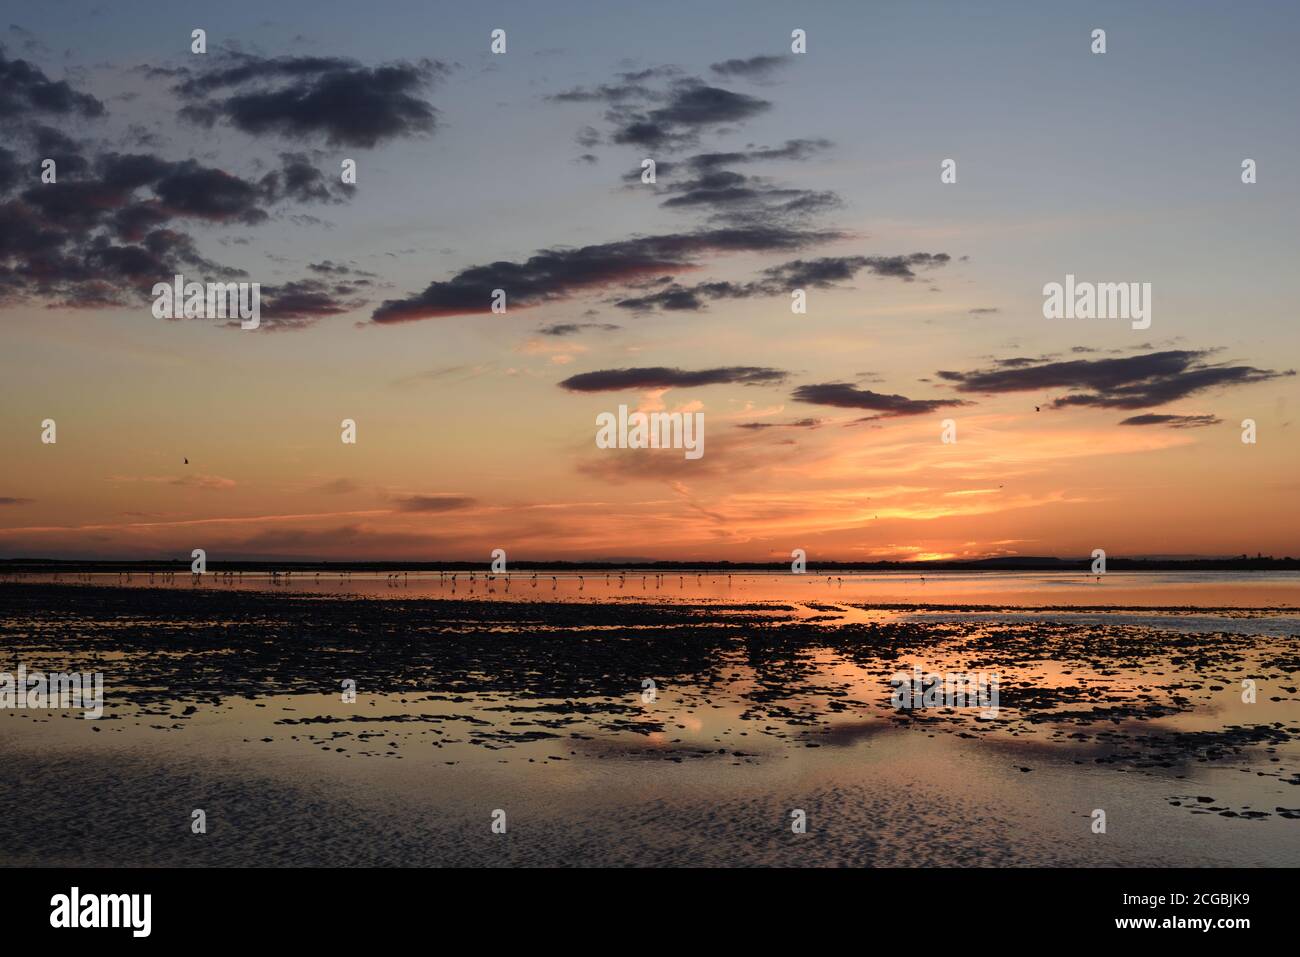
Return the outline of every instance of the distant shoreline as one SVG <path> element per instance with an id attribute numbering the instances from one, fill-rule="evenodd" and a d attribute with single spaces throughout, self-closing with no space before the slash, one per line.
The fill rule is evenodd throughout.
<path id="1" fill-rule="evenodd" d="M 1007 572 L 1050 571 L 1091 573 L 1092 558 L 1023 557 L 952 561 L 885 561 L 853 562 L 808 560 L 807 573 L 898 572 L 926 573 L 939 572 Z M 222 561 L 208 558 L 207 571 L 322 571 L 491 572 L 490 560 L 475 561 Z M 509 571 L 623 570 L 776 573 L 790 573 L 789 562 L 671 561 L 517 561 L 508 562 Z M 1145 559 L 1107 557 L 1107 572 L 1230 571 L 1300 571 L 1300 559 L 1263 557 L 1249 558 Z M 0 560 L 0 573 L 79 572 L 189 572 L 190 560 L 68 560 L 16 558 Z"/>

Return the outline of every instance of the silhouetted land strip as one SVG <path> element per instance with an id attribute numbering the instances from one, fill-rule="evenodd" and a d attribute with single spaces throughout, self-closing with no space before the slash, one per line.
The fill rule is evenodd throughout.
<path id="1" fill-rule="evenodd" d="M 905 562 L 848 562 L 808 560 L 808 573 L 901 572 L 1000 572 L 1050 571 L 1091 573 L 1092 558 L 1013 557 L 960 561 Z M 283 571 L 388 571 L 433 572 L 487 571 L 491 561 L 445 561 L 413 562 L 389 561 L 222 561 L 209 558 L 207 570 L 256 572 Z M 511 561 L 507 564 L 510 571 L 540 570 L 557 571 L 597 570 L 700 571 L 743 573 L 790 573 L 790 562 L 684 562 L 668 561 Z M 1107 571 L 1165 572 L 1174 571 L 1300 571 L 1300 558 L 1242 557 L 1234 558 L 1157 559 L 1107 557 Z M 189 573 L 190 559 L 109 561 L 14 558 L 0 560 L 0 573 L 31 572 L 45 573 L 166 571 Z"/>

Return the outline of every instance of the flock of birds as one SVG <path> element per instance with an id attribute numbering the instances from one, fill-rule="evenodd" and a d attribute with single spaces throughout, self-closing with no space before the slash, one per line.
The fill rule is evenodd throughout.
<path id="1" fill-rule="evenodd" d="M 602 574 L 567 573 L 547 575 L 537 572 L 450 572 L 441 570 L 437 572 L 439 588 L 449 586 L 453 594 L 461 583 L 467 583 L 472 593 L 481 581 L 489 593 L 495 594 L 499 583 L 507 595 L 513 582 L 522 581 L 533 589 L 549 580 L 552 591 L 558 591 L 561 580 L 576 581 L 580 592 L 585 590 L 588 576 L 598 583 Z M 251 583 L 263 580 L 276 587 L 291 587 L 305 584 L 320 585 L 325 574 L 327 583 L 336 577 L 339 586 L 352 584 L 355 575 L 352 570 L 326 571 L 300 570 L 295 578 L 294 570 L 270 570 L 263 572 L 248 571 L 247 579 Z M 148 584 L 173 585 L 184 572 L 140 570 L 136 571 L 52 573 L 55 583 L 65 579 L 92 584 L 97 574 L 102 579 L 114 574 L 118 584 L 130 584 L 147 577 Z M 652 580 L 657 591 L 671 582 L 668 573 L 635 573 L 627 571 L 608 571 L 603 573 L 604 585 L 622 590 L 639 576 L 643 589 L 648 590 Z M 244 570 L 223 570 L 202 573 L 190 572 L 190 584 L 197 586 L 209 581 L 231 586 L 241 585 L 246 581 Z M 374 571 L 368 581 L 383 580 L 388 587 L 410 587 L 408 571 L 386 572 Z M 734 574 L 710 574 L 710 584 L 717 584 L 724 578 L 728 587 L 733 586 Z M 38 573 L 0 571 L 0 578 L 18 579 Z M 825 584 L 843 586 L 843 576 L 826 576 Z M 695 572 L 696 585 L 704 585 L 705 572 Z M 686 574 L 678 574 L 679 589 L 685 589 Z M 919 576 L 919 581 L 924 584 L 925 576 Z"/>

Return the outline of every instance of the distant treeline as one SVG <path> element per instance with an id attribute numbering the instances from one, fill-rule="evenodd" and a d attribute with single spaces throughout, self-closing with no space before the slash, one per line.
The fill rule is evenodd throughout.
<path id="1" fill-rule="evenodd" d="M 808 560 L 807 573 L 985 571 L 1091 571 L 1092 558 L 1002 557 L 959 561 L 882 561 L 848 562 Z M 378 571 L 490 571 L 490 561 L 403 562 L 399 561 L 207 561 L 208 573 L 231 571 L 357 572 Z M 740 572 L 790 572 L 789 562 L 582 561 L 518 561 L 508 562 L 509 571 L 622 570 Z M 1242 556 L 1235 558 L 1141 559 L 1107 557 L 1106 571 L 1255 571 L 1300 570 L 1300 559 Z M 16 559 L 0 559 L 0 573 L 27 572 L 189 572 L 189 560 L 144 560 L 122 561 Z"/>

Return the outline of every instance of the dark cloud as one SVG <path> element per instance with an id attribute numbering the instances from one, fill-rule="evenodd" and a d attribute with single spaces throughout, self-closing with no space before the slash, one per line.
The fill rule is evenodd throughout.
<path id="1" fill-rule="evenodd" d="M 805 418 L 785 423 L 761 422 L 739 423 L 736 428 L 751 430 L 763 430 L 777 428 L 814 429 L 823 424 L 823 420 L 812 418 Z"/>
<path id="2" fill-rule="evenodd" d="M 308 263 L 308 269 L 318 274 L 341 277 L 346 276 L 357 276 L 375 279 L 376 274 L 359 268 L 354 265 L 337 263 L 327 259 L 317 263 Z"/>
<path id="3" fill-rule="evenodd" d="M 160 148 L 165 144 L 163 136 L 142 124 L 133 123 L 128 126 L 126 133 L 121 137 L 121 144 L 133 149 Z"/>
<path id="4" fill-rule="evenodd" d="M 394 499 L 399 510 L 405 512 L 431 513 L 453 511 L 472 507 L 476 504 L 476 500 L 470 497 L 454 495 L 440 494 L 436 495 L 414 495 Z"/>
<path id="5" fill-rule="evenodd" d="M 0 146 L 0 197 L 11 191 L 21 182 L 22 171 L 15 153 Z"/>
<path id="6" fill-rule="evenodd" d="M 771 103 L 763 99 L 714 86 L 696 77 L 675 77 L 663 89 L 655 82 L 676 75 L 672 68 L 656 68 L 639 72 L 619 74 L 614 83 L 577 88 L 552 95 L 549 100 L 562 103 L 604 103 L 607 107 L 605 119 L 614 128 L 608 139 L 614 143 L 653 149 L 684 147 L 696 143 L 702 130 L 742 122 L 770 109 Z M 583 132 L 590 139 L 595 130 L 587 126 Z"/>
<path id="7" fill-rule="evenodd" d="M 564 103 L 607 102 L 615 103 L 631 98 L 650 98 L 654 96 L 653 91 L 636 85 L 615 85 L 611 84 L 590 88 L 577 88 L 550 95 L 546 98 L 551 101 Z M 583 129 L 592 129 L 590 126 Z"/>
<path id="8" fill-rule="evenodd" d="M 758 162 L 787 160 L 794 161 L 803 161 L 822 151 L 829 149 L 833 144 L 829 140 L 822 138 L 799 138 L 786 140 L 782 147 L 766 147 L 741 151 L 719 152 L 710 152 L 698 154 L 682 162 L 684 166 L 700 171 L 726 166 Z"/>
<path id="9" fill-rule="evenodd" d="M 80 145 L 72 138 L 60 131 L 42 124 L 32 123 L 26 129 L 33 142 L 35 155 L 42 161 L 47 158 L 55 160 L 58 177 L 77 177 L 85 174 L 90 169 L 90 163 L 81 153 Z"/>
<path id="10" fill-rule="evenodd" d="M 647 85 L 646 81 L 662 79 L 676 75 L 679 71 L 670 67 L 660 67 L 634 72 L 617 73 L 615 82 L 591 87 L 578 87 L 545 97 L 552 102 L 571 103 L 599 102 L 617 104 L 632 100 L 663 100 L 666 94 Z M 588 127 L 584 129 L 595 131 Z"/>
<path id="11" fill-rule="evenodd" d="M 694 209 L 706 211 L 716 219 L 732 222 L 759 222 L 779 219 L 787 221 L 793 216 L 808 216 L 838 207 L 842 202 L 835 192 L 775 186 L 766 180 L 723 169 L 712 169 L 693 179 L 669 185 L 661 191 L 670 195 L 661 205 L 670 209 Z"/>
<path id="12" fill-rule="evenodd" d="M 652 236 L 575 248 L 554 248 L 541 251 L 522 263 L 505 261 L 467 268 L 446 281 L 435 281 L 418 295 L 383 302 L 373 313 L 373 321 L 384 323 L 489 312 L 494 288 L 504 289 L 507 295 L 507 307 L 526 307 L 549 301 L 568 298 L 584 290 L 625 284 L 651 276 L 693 268 L 701 256 L 711 253 L 791 250 L 840 238 L 840 233 L 792 229 L 773 226 L 750 226 Z"/>
<path id="13" fill-rule="evenodd" d="M 283 57 L 271 59 L 230 52 L 223 60 L 236 59 L 235 65 L 202 72 L 188 71 L 174 90 L 189 102 L 181 111 L 182 118 L 210 127 L 220 119 L 251 135 L 276 134 L 295 139 L 320 135 L 331 145 L 371 147 L 385 140 L 431 133 L 436 126 L 436 110 L 423 96 L 423 92 L 450 69 L 438 61 L 402 62 L 371 68 L 346 59 L 333 57 Z"/>
<path id="14" fill-rule="evenodd" d="M 883 394 L 859 388 L 849 383 L 824 383 L 796 387 L 791 397 L 797 401 L 842 408 L 872 410 L 880 414 L 869 419 L 888 418 L 927 414 L 941 408 L 967 405 L 966 401 L 953 399 L 933 400 L 920 400 L 894 394 Z"/>
<path id="15" fill-rule="evenodd" d="M 670 65 L 661 65 L 643 69 L 638 71 L 626 72 L 619 74 L 620 79 L 626 83 L 642 83 L 648 80 L 678 77 L 684 72 L 678 67 Z"/>
<path id="16" fill-rule="evenodd" d="M 288 200 L 304 204 L 315 203 L 343 203 L 349 198 L 350 188 L 343 185 L 338 175 L 326 176 L 320 166 L 304 153 L 281 153 L 281 169 L 267 174 L 258 183 L 269 202 Z"/>
<path id="17" fill-rule="evenodd" d="M 367 300 L 358 294 L 362 286 L 370 283 L 362 281 L 305 279 L 276 285 L 263 285 L 260 290 L 260 329 L 268 332 L 281 331 L 296 331 L 312 326 L 321 319 L 350 312 L 365 307 Z M 237 319 L 227 324 L 238 329 L 240 324 Z"/>
<path id="18" fill-rule="evenodd" d="M 540 334 L 555 337 L 562 337 L 577 334 L 585 330 L 616 331 L 623 327 L 614 324 L 604 323 L 558 323 L 539 329 Z"/>
<path id="19" fill-rule="evenodd" d="M 771 108 L 769 101 L 706 84 L 698 80 L 680 80 L 675 83 L 663 105 L 647 111 L 611 109 L 609 116 L 618 125 L 612 136 L 613 142 L 654 149 L 689 145 L 697 140 L 699 132 L 704 128 L 742 122 Z"/>
<path id="20" fill-rule="evenodd" d="M 772 368 L 735 366 L 693 371 L 664 367 L 627 368 L 597 371 L 575 375 L 558 383 L 561 387 L 574 392 L 596 392 L 698 387 L 719 384 L 765 385 L 779 383 L 787 379 L 788 373 Z"/>
<path id="21" fill-rule="evenodd" d="M 174 216 L 254 225 L 268 218 L 267 212 L 261 208 L 265 195 L 257 185 L 219 169 L 201 166 L 193 159 L 169 165 L 165 174 L 150 184 L 161 207 Z"/>
<path id="22" fill-rule="evenodd" d="M 1133 416 L 1120 421 L 1120 425 L 1138 426 L 1151 425 L 1162 425 L 1173 428 L 1192 428 L 1218 425 L 1223 420 L 1213 414 L 1187 415 L 1157 414 L 1148 414 Z"/>
<path id="23" fill-rule="evenodd" d="M 719 281 L 695 284 L 689 287 L 674 283 L 641 295 L 615 300 L 615 306 L 637 312 L 644 312 L 660 309 L 667 311 L 698 311 L 706 308 L 706 300 L 737 299 L 769 294 L 763 288 L 761 283 L 737 283 Z"/>
<path id="24" fill-rule="evenodd" d="M 156 202 L 143 202 L 124 206 L 112 215 L 110 223 L 111 228 L 118 238 L 138 242 L 157 227 L 161 226 L 170 219 L 170 214 Z"/>
<path id="25" fill-rule="evenodd" d="M 0 154 L 0 304 L 33 301 L 70 308 L 118 307 L 149 302 L 153 285 L 182 272 L 189 278 L 229 281 L 247 276 L 242 270 L 224 267 L 202 255 L 193 237 L 184 232 L 186 222 L 248 226 L 267 222 L 280 204 L 339 202 L 351 195 L 306 153 L 280 153 L 278 165 L 258 178 L 248 178 L 189 159 L 173 160 L 146 153 L 94 149 L 63 131 L 24 116 L 39 113 L 66 124 L 104 112 L 98 100 L 46 79 L 36 68 L 0 57 L 0 118 L 18 117 Z M 328 281 L 314 278 L 262 287 L 264 329 L 300 328 L 322 318 L 364 306 L 359 290 L 372 283 L 355 270 L 349 279 L 335 272 Z M 191 98 L 265 77 L 267 61 L 235 54 L 236 66 L 202 73 L 184 69 L 173 72 Z M 326 74 L 346 68 L 341 61 L 308 59 L 275 62 L 270 71 L 284 77 L 312 77 L 319 88 Z M 40 160 L 55 159 L 58 177 L 55 183 L 39 182 Z M 382 87 L 376 70 L 359 79 Z"/>
<path id="26" fill-rule="evenodd" d="M 747 58 L 734 58 L 711 64 L 710 69 L 717 74 L 726 78 L 755 79 L 768 79 L 779 69 L 792 63 L 793 58 L 789 56 L 760 55 Z"/>
<path id="27" fill-rule="evenodd" d="M 697 311 L 703 309 L 708 300 L 739 299 L 779 295 L 800 288 L 828 288 L 839 282 L 848 280 L 864 269 L 881 277 L 912 281 L 915 277 L 914 269 L 940 267 L 950 262 L 951 257 L 944 253 L 916 253 L 908 255 L 879 257 L 826 257 L 810 260 L 796 260 L 765 269 L 760 279 L 745 283 L 725 282 L 706 282 L 688 286 L 672 283 L 646 293 L 617 300 L 615 306 L 639 312 L 661 309 L 667 311 Z"/>
<path id="28" fill-rule="evenodd" d="M 201 256 L 191 238 L 170 228 L 139 228 L 129 242 L 121 242 L 125 196 L 100 182 L 41 186 L 19 198 L 0 204 L 0 301 L 44 300 L 74 308 L 122 305 L 144 296 L 155 282 L 190 266 L 208 269 L 216 266 Z"/>
<path id="29" fill-rule="evenodd" d="M 24 60 L 9 60 L 0 48 L 0 117 L 8 121 L 37 114 L 91 118 L 104 115 L 106 111 L 102 102 L 91 95 L 74 90 L 66 81 L 51 81 L 40 68 Z"/>
<path id="30" fill-rule="evenodd" d="M 679 161 L 656 155 L 655 184 L 643 183 L 639 168 L 621 177 L 631 188 L 644 189 L 648 186 L 664 208 L 702 214 L 711 226 L 754 227 L 789 227 L 843 205 L 836 192 L 785 185 L 732 168 L 740 165 L 784 160 L 801 161 L 832 145 L 825 139 L 793 138 L 778 147 L 748 147 L 741 150 L 702 152 Z M 695 77 L 676 78 L 663 88 L 645 82 L 655 70 L 644 76 L 624 74 L 616 84 L 572 91 L 556 98 L 574 101 L 600 101 L 607 105 L 605 120 L 613 126 L 607 141 L 661 152 L 694 145 L 705 130 L 720 131 L 770 110 L 772 104 L 767 100 L 715 86 Z M 773 68 L 780 58 L 757 57 L 714 64 L 716 72 L 754 75 Z M 663 308 L 688 310 L 699 308 L 700 294 L 674 289 L 661 294 L 657 304 Z M 644 309 L 654 305 L 634 296 L 626 301 L 626 308 Z M 583 129 L 584 142 L 594 142 L 599 132 L 590 126 Z"/>
<path id="31" fill-rule="evenodd" d="M 847 281 L 864 269 L 879 277 L 900 279 L 909 282 L 916 278 L 915 270 L 942 267 L 952 260 L 947 253 L 917 253 L 907 255 L 882 256 L 827 257 L 811 260 L 796 260 L 764 271 L 769 281 L 788 290 L 798 288 L 826 288 L 838 282 Z"/>
<path id="32" fill-rule="evenodd" d="M 96 159 L 94 177 L 33 186 L 23 194 L 23 200 L 43 213 L 51 222 L 83 228 L 104 223 L 110 213 L 125 235 L 139 232 L 139 228 L 179 217 L 254 226 L 269 217 L 266 207 L 285 200 L 303 202 L 330 199 L 332 194 L 322 186 L 321 175 L 299 154 L 282 154 L 282 167 L 257 181 L 247 180 L 217 168 L 201 166 L 196 160 L 169 161 L 145 154 L 104 153 Z M 152 195 L 140 197 L 135 192 L 147 188 Z"/>
<path id="33" fill-rule="evenodd" d="M 0 507 L 9 506 L 19 506 L 29 504 L 34 501 L 29 498 L 6 496 L 0 496 Z"/>
<path id="34" fill-rule="evenodd" d="M 765 147 L 736 151 L 699 153 L 680 161 L 661 160 L 656 163 L 656 178 L 660 179 L 686 171 L 688 176 L 700 176 L 717 168 L 758 162 L 783 160 L 803 161 L 833 146 L 830 140 L 819 138 L 788 139 L 782 147 Z M 625 173 L 623 180 L 632 185 L 641 186 L 642 169 L 638 168 Z"/>
<path id="35" fill-rule="evenodd" d="M 744 121 L 769 109 L 772 104 L 766 100 L 693 81 L 682 81 L 675 86 L 666 105 L 650 112 L 649 117 L 655 123 L 678 127 L 700 127 Z"/>
<path id="36" fill-rule="evenodd" d="M 1079 406 L 1126 409 L 1159 406 L 1210 389 L 1244 385 L 1295 375 L 1295 370 L 1278 371 L 1207 361 L 1215 350 L 1170 350 L 1121 358 L 1050 361 L 1019 358 L 996 361 L 992 367 L 967 372 L 941 371 L 936 374 L 962 392 L 994 394 L 1065 388 L 1069 392 L 1050 401 L 1051 408 Z"/>
<path id="37" fill-rule="evenodd" d="M 120 306 L 145 298 L 154 283 L 191 268 L 228 278 L 243 275 L 241 270 L 225 269 L 201 255 L 193 239 L 177 227 L 184 220 L 252 226 L 270 219 L 270 209 L 282 202 L 314 202 L 332 197 L 321 176 L 302 154 L 282 154 L 280 167 L 254 181 L 190 160 L 172 161 L 148 154 L 105 152 L 88 159 L 82 145 L 59 131 L 33 125 L 23 129 L 18 140 L 32 171 L 29 188 L 0 204 L 0 302 L 40 300 L 73 308 Z M 39 183 L 37 158 L 49 152 L 58 163 L 58 182 Z M 10 165 L 22 169 L 12 150 L 0 154 L 0 183 L 7 178 Z"/>
<path id="38" fill-rule="evenodd" d="M 803 160 L 828 147 L 829 141 L 818 139 L 791 139 L 778 148 L 752 148 L 741 151 L 701 153 L 680 161 L 661 160 L 656 165 L 655 195 L 664 197 L 661 206 L 671 209 L 706 212 L 715 221 L 737 224 L 779 221 L 788 223 L 792 217 L 807 217 L 841 206 L 841 199 L 836 193 L 777 185 L 765 178 L 734 171 L 730 166 L 777 160 Z M 641 169 L 627 172 L 622 178 L 629 188 L 645 189 L 647 185 L 641 182 Z"/>

